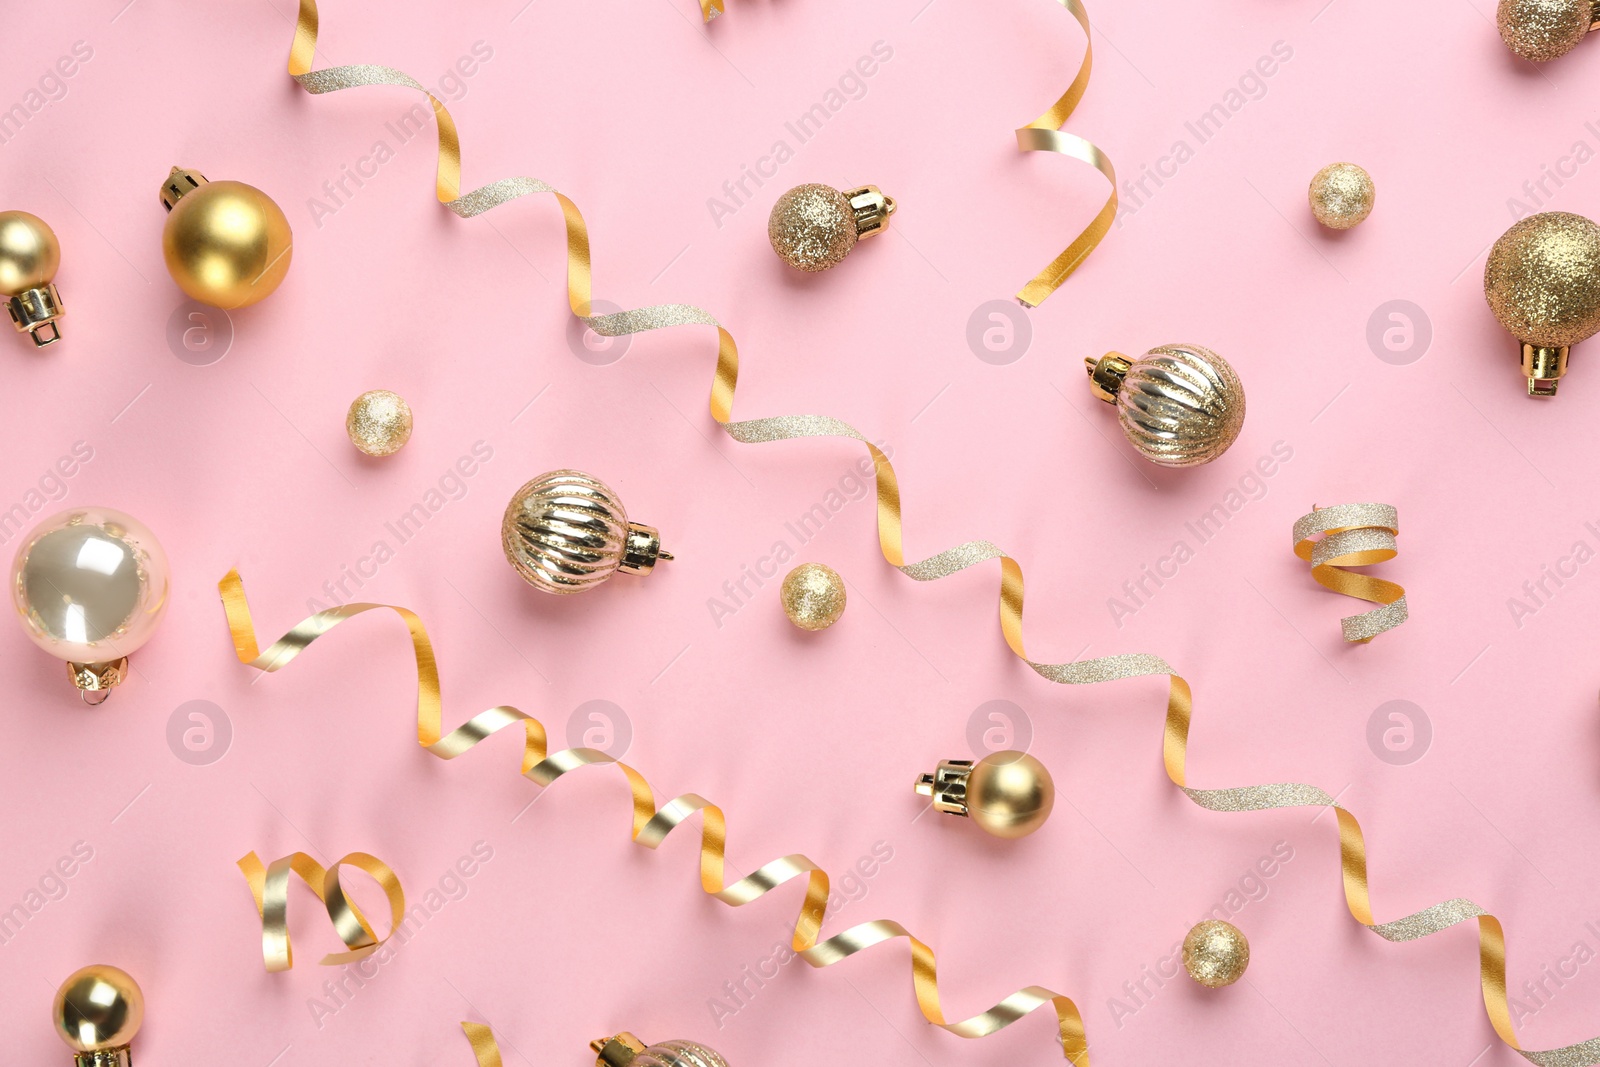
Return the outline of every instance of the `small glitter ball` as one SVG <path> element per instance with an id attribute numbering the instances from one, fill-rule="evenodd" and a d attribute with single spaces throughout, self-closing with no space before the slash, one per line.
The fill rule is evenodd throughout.
<path id="1" fill-rule="evenodd" d="M 1308 197 L 1312 212 L 1320 224 L 1333 229 L 1342 230 L 1352 228 L 1367 218 L 1373 208 L 1375 199 L 1375 187 L 1369 173 L 1354 163 L 1340 162 L 1323 167 L 1313 178 L 1308 191 Z"/>
<path id="2" fill-rule="evenodd" d="M 784 193 L 774 205 L 768 223 L 769 240 L 775 252 L 791 266 L 807 272 L 822 271 L 836 265 L 850 253 L 858 238 L 856 219 L 849 202 L 841 192 L 827 185 L 812 183 L 798 186 Z"/>
<path id="3" fill-rule="evenodd" d="M 1183 941 L 1182 954 L 1184 966 L 1190 977 L 1198 983 L 1209 988 L 1220 988 L 1232 984 L 1242 977 L 1249 963 L 1250 954 L 1248 942 L 1244 934 L 1232 924 L 1218 920 L 1206 920 L 1194 926 Z"/>
<path id="4" fill-rule="evenodd" d="M 1514 224 L 1494 244 L 1485 266 L 1484 287 L 1486 299 L 1497 319 L 1520 342 L 1553 347 L 1574 345 L 1600 331 L 1600 226 L 1583 216 L 1565 212 L 1550 212 L 1533 215 Z"/>
<path id="5" fill-rule="evenodd" d="M 820 563 L 807 563 L 796 567 L 785 577 L 781 589 L 781 598 L 784 610 L 790 621 L 803 630 L 816 631 L 831 627 L 842 615 L 846 606 L 846 588 L 838 572 Z"/>
<path id="6" fill-rule="evenodd" d="M 1525 59 L 1536 62 L 1543 62 L 1558 58 L 1574 48 L 1588 33 L 1595 14 L 1593 0 L 1500 0 L 1497 11 L 1497 25 L 1502 40 L 1511 51 Z"/>
<path id="7" fill-rule="evenodd" d="M 398 451 L 408 442 L 413 430 L 413 414 L 407 402 L 396 393 L 386 390 L 374 390 L 361 394 L 351 405 L 347 414 L 346 429 L 351 442 L 363 453 L 376 457 L 388 456 Z"/>

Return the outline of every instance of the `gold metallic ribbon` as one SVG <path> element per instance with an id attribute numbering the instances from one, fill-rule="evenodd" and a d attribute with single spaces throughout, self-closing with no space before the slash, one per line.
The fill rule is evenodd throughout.
<path id="1" fill-rule="evenodd" d="M 1345 571 L 1344 567 L 1373 565 L 1396 557 L 1397 509 L 1377 502 L 1316 508 L 1295 522 L 1293 532 L 1295 555 L 1311 563 L 1313 579 L 1332 591 L 1381 605 L 1371 611 L 1342 619 L 1343 636 L 1347 642 L 1366 643 L 1376 636 L 1405 622 L 1409 614 L 1403 586 L 1364 574 Z"/>
<path id="2" fill-rule="evenodd" d="M 350 951 L 326 955 L 320 962 L 324 967 L 354 962 L 371 955 L 398 930 L 404 914 L 406 900 L 398 878 L 390 868 L 374 856 L 359 851 L 345 855 L 326 870 L 306 853 L 297 852 L 264 866 L 253 850 L 236 863 L 248 883 L 262 922 L 262 945 L 264 962 L 269 973 L 291 969 L 293 960 L 287 917 L 289 874 L 296 874 L 323 901 L 337 933 Z M 390 933 L 380 940 L 357 905 L 346 896 L 340 882 L 339 867 L 350 866 L 368 873 L 382 887 L 391 907 Z"/>
<path id="3" fill-rule="evenodd" d="M 1364 842 L 1356 819 L 1316 786 L 1288 784 L 1199 791 L 1184 784 L 1184 761 L 1192 704 L 1189 686 L 1163 659 L 1144 653 L 1057 664 L 1031 661 L 1022 641 L 1023 575 L 1018 563 L 989 541 L 971 541 L 913 564 L 903 561 L 899 484 L 886 456 L 850 425 L 826 416 L 782 416 L 735 423 L 730 421 L 739 360 L 734 339 L 709 313 L 692 305 L 663 305 L 592 317 L 589 244 L 583 218 L 571 201 L 537 179 L 512 177 L 460 196 L 460 148 L 455 126 L 444 106 L 429 94 L 439 126 L 438 200 L 465 218 L 534 192 L 551 192 L 560 201 L 566 223 L 569 306 L 597 335 L 618 336 L 679 325 L 708 325 L 718 329 L 718 360 L 710 398 L 711 415 L 740 442 L 759 443 L 809 437 L 842 437 L 862 441 L 875 460 L 879 547 L 888 562 L 916 581 L 938 580 L 990 559 L 1000 561 L 1000 627 L 1008 646 L 1038 674 L 1058 684 L 1081 685 L 1152 675 L 1170 676 L 1164 750 L 1168 775 L 1194 803 L 1213 811 L 1258 811 L 1309 805 L 1334 807 L 1338 814 L 1347 905 L 1355 919 L 1389 941 L 1405 941 L 1437 933 L 1471 917 L 1479 920 L 1481 981 L 1486 1012 L 1500 1038 L 1538 1067 L 1589 1067 L 1600 1062 L 1600 1037 L 1548 1053 L 1521 1050 L 1510 1021 L 1505 988 L 1505 945 L 1499 921 L 1465 899 L 1451 900 L 1390 923 L 1374 923 L 1368 893 Z M 820 929 L 826 891 L 817 899 L 817 880 L 827 876 L 802 856 L 785 857 L 728 888 L 721 885 L 724 832 L 720 811 L 689 794 L 653 814 L 653 797 L 636 771 L 623 767 L 634 792 L 634 839 L 651 847 L 699 805 L 706 811 L 701 850 L 702 886 L 728 904 L 744 904 L 804 872 L 810 877 L 807 900 L 796 922 L 795 944 L 809 963 L 822 967 L 885 941 L 905 936 L 912 950 L 914 985 L 920 1009 L 929 1021 L 965 1038 L 990 1034 L 1048 1003 L 1055 1009 L 1063 1052 L 1075 1063 L 1088 1064 L 1082 1019 L 1069 998 L 1031 986 L 976 1017 L 947 1023 L 938 1002 L 933 952 L 896 923 L 865 923 L 814 946 L 807 941 Z M 437 671 L 420 621 L 406 609 L 395 607 L 412 633 L 419 680 L 418 736 L 433 754 L 452 759 L 499 729 L 521 721 L 525 731 L 524 773 L 542 784 L 586 763 L 611 762 L 603 753 L 576 748 L 545 758 L 544 728 L 512 707 L 491 708 L 440 739 Z M 1056 129 L 1080 100 L 1091 67 L 1088 50 L 1078 76 L 1055 106 L 1017 134 L 1022 149 L 1059 151 L 1094 165 L 1113 183 L 1112 195 L 1098 217 L 1056 261 L 1018 295 L 1026 305 L 1043 300 L 1092 250 L 1112 223 L 1116 205 L 1113 170 L 1098 148 Z M 257 653 L 240 582 L 233 573 L 221 585 L 239 658 L 263 670 L 277 670 L 312 640 L 345 619 L 385 605 L 346 605 L 308 618 L 263 654 Z M 417 81 L 390 67 L 360 66 L 311 71 L 317 28 L 316 0 L 302 0 L 289 71 L 309 92 L 322 93 L 364 85 L 395 84 L 425 92 Z M 1078 0 L 1057 0 L 1086 27 L 1088 21 Z"/>
<path id="4" fill-rule="evenodd" d="M 479 1067 L 503 1067 L 501 1055 L 491 1029 L 486 1025 L 462 1021 L 460 1025 L 471 1045 Z"/>

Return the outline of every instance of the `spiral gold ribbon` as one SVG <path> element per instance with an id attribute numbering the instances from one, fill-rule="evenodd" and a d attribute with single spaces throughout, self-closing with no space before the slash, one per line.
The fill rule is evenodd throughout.
<path id="1" fill-rule="evenodd" d="M 1407 941 L 1439 932 L 1471 918 L 1479 919 L 1481 984 L 1486 1011 L 1499 1038 L 1539 1067 L 1589 1067 L 1600 1062 L 1600 1038 L 1544 1053 L 1521 1049 L 1511 1023 L 1505 988 L 1505 944 L 1500 922 L 1473 903 L 1457 898 L 1389 923 L 1374 923 L 1368 894 L 1365 846 L 1358 822 L 1319 787 L 1291 783 L 1205 791 L 1187 787 L 1183 771 L 1193 699 L 1187 682 L 1158 656 L 1136 653 L 1054 665 L 1029 659 L 1022 641 L 1023 575 L 1018 563 L 989 541 L 971 541 L 910 565 L 903 560 L 899 485 L 887 457 L 849 424 L 823 415 L 783 416 L 730 422 L 739 364 L 733 337 L 707 312 L 691 305 L 661 305 L 600 316 L 591 315 L 590 259 L 586 225 L 573 202 L 536 178 L 507 178 L 461 196 L 459 138 L 445 106 L 428 94 L 439 125 L 437 194 L 441 204 L 468 218 L 533 192 L 551 192 L 562 205 L 567 234 L 568 296 L 571 311 L 600 336 L 620 336 L 679 325 L 708 325 L 718 329 L 718 358 L 710 399 L 711 416 L 738 442 L 760 443 L 808 437 L 843 437 L 863 442 L 875 460 L 878 539 L 885 559 L 915 581 L 935 581 L 991 559 L 1001 563 L 1000 626 L 1007 645 L 1039 675 L 1059 684 L 1084 685 L 1155 674 L 1170 677 L 1164 749 L 1167 776 L 1197 805 L 1215 811 L 1259 811 L 1302 806 L 1330 806 L 1337 810 L 1347 906 L 1355 919 L 1389 941 Z M 885 941 L 905 937 L 912 950 L 914 988 L 926 1019 L 965 1038 L 993 1033 L 1048 1003 L 1055 1010 L 1063 1053 L 1076 1064 L 1089 1063 L 1082 1019 L 1071 999 L 1035 985 L 1014 994 L 986 1012 L 957 1023 L 946 1022 L 939 1004 L 933 952 L 898 924 L 885 921 L 862 924 L 819 944 L 810 943 L 821 926 L 827 876 L 802 856 L 779 859 L 732 886 L 721 885 L 724 830 L 720 810 L 689 794 L 654 812 L 653 795 L 636 772 L 619 764 L 634 790 L 634 839 L 651 848 L 690 813 L 705 810 L 701 850 L 702 886 L 727 904 L 745 904 L 804 872 L 810 877 L 806 901 L 796 922 L 795 945 L 809 964 L 825 966 Z M 451 759 L 500 729 L 521 721 L 525 731 L 524 772 L 542 785 L 578 766 L 612 760 L 594 750 L 570 749 L 545 758 L 544 728 L 514 708 L 494 707 L 440 738 L 437 670 L 421 622 L 405 608 L 392 607 L 406 620 L 417 656 L 419 741 L 436 755 Z M 1115 213 L 1114 171 L 1099 149 L 1057 129 L 1080 100 L 1091 67 L 1088 51 L 1072 86 L 1044 116 L 1018 132 L 1019 148 L 1062 152 L 1094 165 L 1113 183 L 1112 195 L 1100 214 L 1066 251 L 1018 295 L 1025 305 L 1040 302 L 1082 262 L 1108 230 Z M 313 640 L 345 619 L 386 605 L 345 605 L 308 618 L 263 654 L 257 652 L 238 575 L 230 574 L 220 585 L 240 659 L 262 670 L 277 670 Z M 323 93 L 365 85 L 395 84 L 427 93 L 415 80 L 393 68 L 357 65 L 312 71 L 317 29 L 316 0 L 303 0 L 288 70 L 308 92 Z M 1086 27 L 1088 21 L 1078 0 L 1057 0 Z"/>
<path id="2" fill-rule="evenodd" d="M 1318 508 L 1297 520 L 1293 527 L 1294 551 L 1298 557 L 1311 563 L 1313 579 L 1332 591 L 1381 605 L 1371 611 L 1342 619 L 1343 636 L 1347 642 L 1364 643 L 1407 620 L 1408 610 L 1403 586 L 1342 568 L 1375 564 L 1395 558 L 1398 521 L 1396 508 L 1382 503 L 1361 503 Z"/>
<path id="3" fill-rule="evenodd" d="M 264 962 L 269 973 L 291 969 L 293 960 L 287 917 L 289 874 L 296 874 L 323 902 L 337 933 L 350 951 L 326 955 L 319 963 L 325 967 L 358 961 L 377 951 L 399 928 L 406 908 L 404 894 L 397 876 L 385 863 L 370 854 L 354 851 L 325 869 L 306 853 L 297 852 L 264 866 L 253 850 L 236 863 L 248 883 L 262 922 L 262 945 Z M 340 883 L 339 868 L 346 865 L 364 871 L 380 884 L 389 902 L 391 914 L 390 933 L 380 940 L 357 905 L 346 896 Z"/>

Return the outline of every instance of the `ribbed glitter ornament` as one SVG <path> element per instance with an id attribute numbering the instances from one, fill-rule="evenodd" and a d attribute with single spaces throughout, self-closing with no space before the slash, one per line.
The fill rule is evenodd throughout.
<path id="1" fill-rule="evenodd" d="M 1232 984 L 1244 975 L 1250 959 L 1249 944 L 1244 934 L 1232 924 L 1219 920 L 1206 920 L 1194 926 L 1183 941 L 1182 954 L 1185 970 L 1194 981 L 1209 988 L 1220 988 Z"/>
<path id="2" fill-rule="evenodd" d="M 389 456 L 400 450 L 409 440 L 413 431 L 413 413 L 406 401 L 398 394 L 388 390 L 371 390 L 360 395 L 348 408 L 346 423 L 347 435 L 356 448 L 367 455 L 377 457 Z"/>
<path id="3" fill-rule="evenodd" d="M 844 260 L 859 240 L 881 233 L 897 207 L 893 200 L 871 185 L 843 192 L 823 184 L 809 183 L 787 190 L 774 204 L 768 223 L 769 240 L 775 252 L 791 266 L 810 273 L 825 270 Z"/>
<path id="4" fill-rule="evenodd" d="M 1574 49 L 1597 24 L 1597 6 L 1594 0 L 1500 0 L 1497 11 L 1497 25 L 1502 40 L 1512 52 L 1530 61 L 1543 62 L 1557 58 Z"/>
<path id="5" fill-rule="evenodd" d="M 630 521 L 619 497 L 604 482 L 577 470 L 560 470 L 545 473 L 523 485 L 510 501 L 502 521 L 502 544 L 507 559 L 526 582 L 543 591 L 559 595 L 581 592 L 606 581 L 616 572 L 650 574 L 658 559 L 669 560 L 674 557 L 661 550 L 658 530 Z"/>
<path id="6" fill-rule="evenodd" d="M 591 1043 L 591 1049 L 597 1053 L 596 1067 L 728 1067 L 726 1060 L 717 1052 L 697 1042 L 678 1040 L 668 1040 L 646 1047 L 633 1033 L 623 1032 L 611 1037 L 599 1039 Z"/>
<path id="7" fill-rule="evenodd" d="M 1535 214 L 1514 224 L 1496 242 L 1489 255 L 1484 274 L 1484 296 L 1497 319 L 1520 342 L 1523 369 L 1531 396 L 1553 396 L 1566 369 L 1570 346 L 1600 332 L 1600 226 L 1582 216 L 1565 212 Z"/>
<path id="8" fill-rule="evenodd" d="M 1326 165 L 1313 177 L 1308 190 L 1308 200 L 1314 216 L 1321 225 L 1336 230 L 1350 229 L 1366 219 L 1371 212 L 1375 202 L 1375 185 L 1365 169 L 1354 163 L 1340 162 Z"/>
<path id="9" fill-rule="evenodd" d="M 1114 351 L 1098 360 L 1086 360 L 1092 390 L 1098 398 L 1116 405 L 1122 430 L 1130 442 L 1150 461 L 1166 467 L 1187 467 L 1207 463 L 1221 456 L 1239 435 L 1245 415 L 1245 396 L 1241 381 L 1226 360 L 1210 350 L 1195 345 L 1175 344 L 1154 348 L 1134 362 Z"/>
<path id="10" fill-rule="evenodd" d="M 791 570 L 781 585 L 781 599 L 784 612 L 791 622 L 803 631 L 818 631 L 830 627 L 843 615 L 847 601 L 846 588 L 840 575 L 830 567 L 814 562 L 800 565 Z"/>

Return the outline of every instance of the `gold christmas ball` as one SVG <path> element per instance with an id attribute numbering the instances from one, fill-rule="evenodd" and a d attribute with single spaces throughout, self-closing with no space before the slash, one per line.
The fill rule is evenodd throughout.
<path id="1" fill-rule="evenodd" d="M 143 995 L 136 981 L 121 969 L 107 965 L 92 965 L 75 972 L 60 985 L 54 998 L 53 1017 L 57 1034 L 75 1053 L 113 1050 L 128 1046 L 142 1024 L 144 1009 Z"/>
<path id="2" fill-rule="evenodd" d="M 882 232 L 896 208 L 895 202 L 874 186 L 866 186 L 844 192 L 823 184 L 809 183 L 787 190 L 775 203 L 768 221 L 769 240 L 775 252 L 792 267 L 809 272 L 818 272 L 835 266 L 850 253 L 858 241 Z"/>
<path id="3" fill-rule="evenodd" d="M 1338 230 L 1350 229 L 1366 219 L 1373 209 L 1375 198 L 1375 187 L 1369 173 L 1354 163 L 1338 162 L 1323 167 L 1312 179 L 1308 192 L 1310 207 L 1317 221 L 1323 226 Z"/>
<path id="4" fill-rule="evenodd" d="M 502 545 L 505 557 L 525 582 L 544 592 L 561 595 L 583 592 L 606 581 L 616 572 L 649 575 L 659 560 L 671 560 L 673 555 L 662 550 L 659 530 L 630 520 L 619 496 L 603 482 L 584 472 L 569 469 L 548 472 L 529 481 L 517 491 L 502 515 Z"/>
<path id="5" fill-rule="evenodd" d="M 292 256 L 292 235 L 288 221 L 277 204 L 261 190 L 237 181 L 208 181 L 200 174 L 174 167 L 162 189 L 161 198 L 169 213 L 163 233 L 163 254 L 172 279 L 192 300 L 229 310 L 251 305 L 269 296 L 285 278 Z"/>
<path id="6" fill-rule="evenodd" d="M 388 390 L 372 390 L 362 394 L 353 401 L 347 413 L 346 428 L 348 436 L 357 449 L 370 456 L 379 457 L 389 456 L 400 450 L 410 439 L 413 429 L 413 414 L 407 402 L 398 394 Z"/>
<path id="7" fill-rule="evenodd" d="M 1166 467 L 1190 467 L 1210 462 L 1221 456 L 1239 436 L 1245 416 L 1245 394 L 1239 377 L 1227 361 L 1209 349 L 1189 344 L 1172 344 L 1154 348 L 1134 362 L 1114 351 L 1098 360 L 1086 359 L 1092 393 L 1102 400 L 1116 406 L 1123 435 L 1151 462 Z"/>
<path id="8" fill-rule="evenodd" d="M 1489 306 L 1502 325 L 1521 343 L 1549 347 L 1568 347 L 1600 331 L 1600 226 L 1582 216 L 1565 212 L 1550 212 L 1533 215 L 1514 224 L 1493 245 L 1485 268 L 1484 289 Z"/>
<path id="9" fill-rule="evenodd" d="M 1596 10 L 1593 0 L 1500 0 L 1497 11 L 1497 26 L 1503 42 L 1515 54 L 1531 61 L 1544 62 L 1560 57 L 1575 48 L 1589 32 L 1596 19 Z"/>
<path id="10" fill-rule="evenodd" d="M 796 567 L 788 573 L 781 586 L 781 598 L 784 612 L 792 623 L 803 631 L 818 631 L 831 627 L 842 615 L 846 606 L 846 587 L 840 575 L 830 567 L 819 563 L 806 563 Z"/>
<path id="11" fill-rule="evenodd" d="M 966 803 L 969 816 L 986 832 L 999 838 L 1014 839 L 1029 835 L 1043 825 L 1053 808 L 1054 784 L 1049 772 L 1037 759 L 1025 753 L 1014 751 L 1004 751 L 987 755 L 973 767 L 967 782 Z"/>
<path id="12" fill-rule="evenodd" d="M 1196 982 L 1209 988 L 1220 988 L 1233 984 L 1244 975 L 1250 959 L 1249 944 L 1244 934 L 1232 924 L 1219 920 L 1206 920 L 1194 926 L 1185 938 L 1182 948 L 1183 963 L 1188 974 Z"/>
<path id="13" fill-rule="evenodd" d="M 17 296 L 29 290 L 46 287 L 55 276 L 60 263 L 60 248 L 55 234 L 43 220 L 27 212 L 12 210 L 0 212 L 0 293 L 8 297 Z"/>

